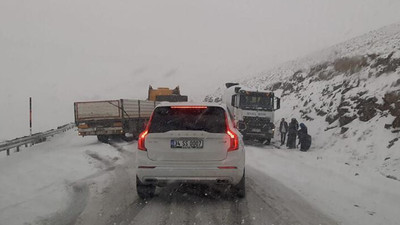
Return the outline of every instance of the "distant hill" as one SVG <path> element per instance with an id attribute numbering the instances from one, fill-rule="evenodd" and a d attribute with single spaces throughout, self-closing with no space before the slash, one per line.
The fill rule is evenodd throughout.
<path id="1" fill-rule="evenodd" d="M 296 118 L 307 125 L 310 133 L 313 137 L 313 146 L 312 151 L 321 151 L 321 154 L 332 152 L 339 153 L 332 156 L 332 160 L 340 160 L 347 165 L 364 166 L 378 171 L 388 178 L 400 180 L 400 118 L 400 24 L 395 24 L 366 34 L 304 58 L 287 63 L 277 68 L 250 78 L 243 78 L 239 83 L 261 90 L 273 90 L 282 98 L 281 102 L 282 108 L 276 112 L 277 124 L 280 118 Z M 223 86 L 213 94 L 206 97 L 205 101 L 219 101 Z"/>

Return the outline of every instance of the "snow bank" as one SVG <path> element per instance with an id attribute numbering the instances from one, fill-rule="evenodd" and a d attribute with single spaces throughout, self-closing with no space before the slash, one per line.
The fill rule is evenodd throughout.
<path id="1" fill-rule="evenodd" d="M 364 168 L 344 162 L 337 158 L 338 154 L 334 151 L 327 153 L 322 153 L 319 148 L 307 153 L 294 150 L 282 149 L 274 149 L 251 147 L 247 147 L 247 166 L 250 166 L 277 179 L 289 188 L 297 192 L 310 202 L 329 216 L 341 224 L 363 225 L 370 224 L 398 224 L 400 217 L 398 213 L 400 198 L 400 182 L 383 177 L 376 173 L 372 173 L 368 168 Z"/>
<path id="2" fill-rule="evenodd" d="M 88 194 L 87 188 L 88 182 L 88 177 L 94 177 L 102 174 L 98 172 L 105 167 L 104 163 L 99 163 L 99 160 L 107 160 L 114 161 L 118 160 L 119 154 L 113 147 L 98 142 L 95 137 L 87 137 L 83 138 L 77 137 L 77 130 L 71 130 L 67 132 L 56 136 L 49 141 L 26 148 L 22 148 L 20 153 L 12 153 L 9 157 L 0 157 L 0 223 L 9 225 L 16 224 L 21 224 L 44 219 L 50 215 L 54 215 L 71 206 L 72 203 L 73 208 L 82 207 L 84 201 Z"/>

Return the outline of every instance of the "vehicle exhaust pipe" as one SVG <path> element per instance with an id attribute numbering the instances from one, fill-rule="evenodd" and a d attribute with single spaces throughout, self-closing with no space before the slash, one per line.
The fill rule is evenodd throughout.
<path id="1" fill-rule="evenodd" d="M 218 179 L 216 180 L 217 184 L 227 184 L 230 182 L 228 180 L 224 179 Z"/>

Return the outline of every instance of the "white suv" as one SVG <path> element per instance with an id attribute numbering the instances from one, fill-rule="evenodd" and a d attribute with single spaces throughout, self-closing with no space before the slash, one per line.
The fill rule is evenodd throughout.
<path id="1" fill-rule="evenodd" d="M 245 154 L 242 136 L 234 126 L 232 117 L 225 105 L 209 103 L 202 104 L 176 103 L 163 103 L 155 108 L 145 131 L 139 135 L 136 159 L 137 171 L 136 183 L 138 195 L 142 198 L 148 198 L 154 196 L 156 186 L 163 186 L 172 182 L 182 182 L 226 184 L 239 197 L 245 197 Z"/>

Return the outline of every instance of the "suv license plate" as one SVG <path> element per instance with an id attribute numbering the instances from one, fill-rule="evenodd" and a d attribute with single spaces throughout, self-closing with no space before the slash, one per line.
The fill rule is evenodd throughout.
<path id="1" fill-rule="evenodd" d="M 177 148 L 188 149 L 192 148 L 195 149 L 199 149 L 203 148 L 204 142 L 202 139 L 184 139 L 182 140 L 171 140 L 171 143 L 170 141 L 171 148 Z"/>

